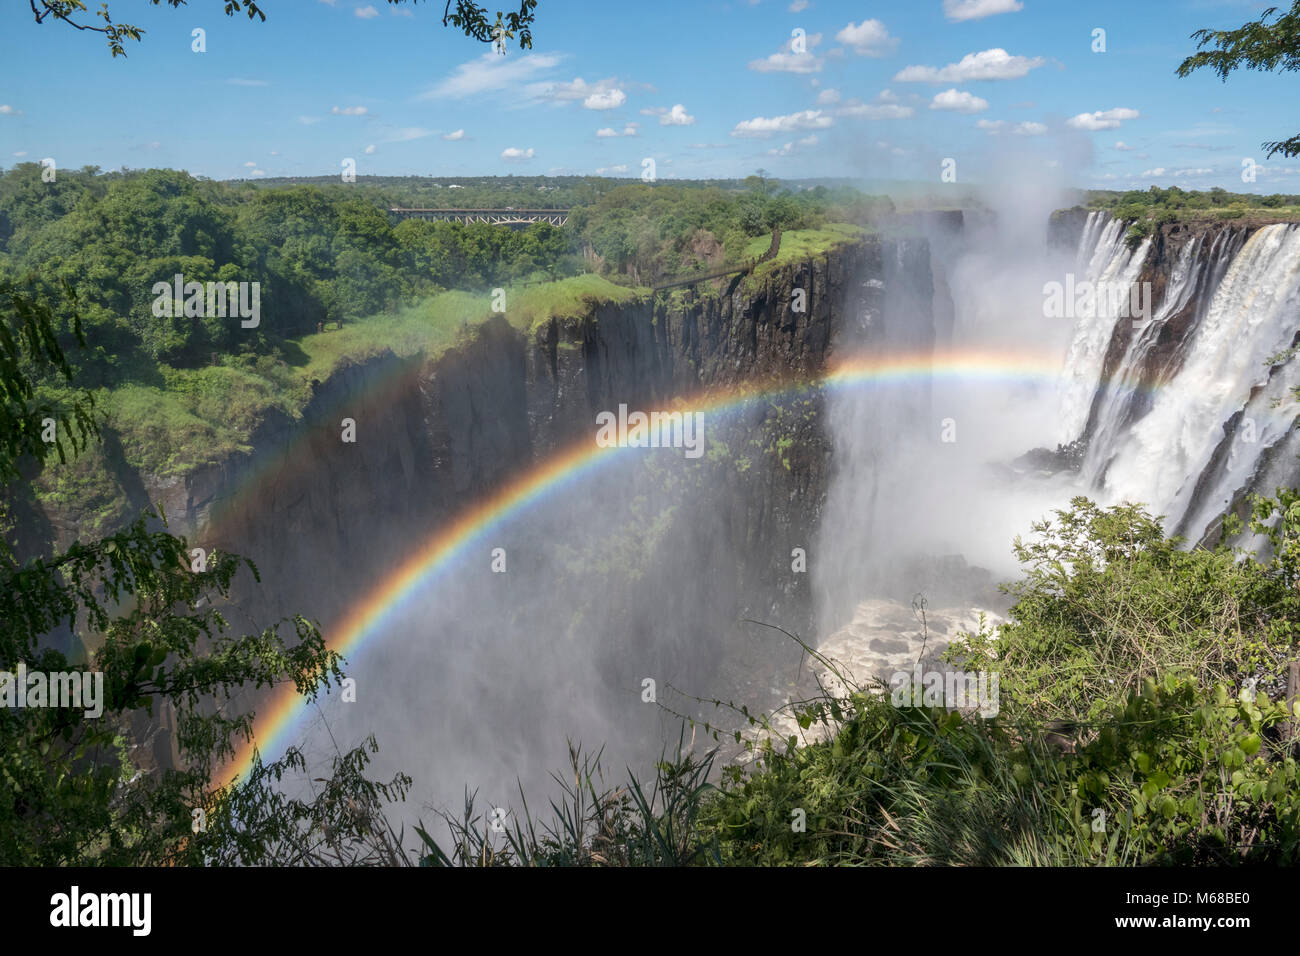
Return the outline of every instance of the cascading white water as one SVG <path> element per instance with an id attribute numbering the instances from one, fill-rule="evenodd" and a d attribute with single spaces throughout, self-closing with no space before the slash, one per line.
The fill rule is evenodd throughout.
<path id="1" fill-rule="evenodd" d="M 1060 443 L 1067 443 L 1079 437 L 1084 431 L 1103 369 L 1106 353 L 1122 309 L 1106 296 L 1097 296 L 1093 307 L 1078 316 L 1063 372 L 1060 406 Z M 1150 238 L 1144 239 L 1135 250 L 1130 250 L 1126 241 L 1124 223 L 1103 212 L 1091 212 L 1087 220 L 1075 271 L 1094 286 L 1104 284 L 1112 288 L 1126 288 L 1136 280 L 1151 244 Z"/>
<path id="2" fill-rule="evenodd" d="M 1111 383 L 1101 382 L 1105 354 L 1116 331 L 1117 316 L 1085 316 L 1077 323 L 1061 400 L 1067 439 L 1091 434 L 1084 476 L 1099 481 L 1105 499 L 1139 501 L 1166 517 L 1166 527 L 1198 540 L 1236 492 L 1257 476 L 1264 454 L 1291 430 L 1297 413 L 1290 392 L 1296 385 L 1296 362 L 1269 366 L 1269 358 L 1288 348 L 1300 326 L 1300 226 L 1277 224 L 1257 229 L 1223 269 L 1230 247 L 1222 233 L 1205 256 L 1196 240 L 1187 243 L 1171 273 L 1164 301 L 1152 321 L 1132 336 Z M 1172 375 L 1156 384 L 1147 412 L 1132 424 L 1123 418 L 1134 390 L 1152 379 L 1151 352 L 1165 322 L 1190 307 L 1193 293 L 1205 298 L 1177 346 Z M 1127 260 L 1115 248 L 1113 221 L 1099 231 L 1090 215 L 1079 254 L 1090 256 L 1089 274 L 1129 282 L 1139 274 L 1132 261 L 1145 255 L 1144 248 Z M 1100 396 L 1089 422 L 1090 409 L 1100 388 Z"/>
<path id="3" fill-rule="evenodd" d="M 1112 380 L 1099 383 L 1097 409 L 1092 415 L 1089 450 L 1082 469 L 1088 484 L 1100 482 L 1104 470 L 1110 460 L 1106 452 L 1113 449 L 1127 422 L 1131 407 L 1148 376 L 1147 362 L 1167 320 L 1187 307 L 1189 298 L 1196 287 L 1195 268 L 1202 241 L 1199 237 L 1185 245 L 1171 271 L 1164 300 L 1150 322 L 1138 319 L 1117 374 Z"/>
<path id="4" fill-rule="evenodd" d="M 1271 494 L 1274 489 L 1266 482 L 1255 481 L 1265 460 L 1293 430 L 1300 409 L 1293 392 L 1300 383 L 1300 369 L 1296 360 L 1292 359 L 1270 370 L 1266 384 L 1249 399 L 1242 415 L 1226 433 L 1221 451 L 1197 483 L 1199 488 L 1184 513 L 1177 530 L 1194 541 L 1199 540 L 1218 516 L 1226 510 L 1239 491 L 1257 484 L 1261 492 Z M 1287 462 L 1278 461 L 1284 468 Z M 1289 479 L 1279 476 L 1281 482 Z"/>

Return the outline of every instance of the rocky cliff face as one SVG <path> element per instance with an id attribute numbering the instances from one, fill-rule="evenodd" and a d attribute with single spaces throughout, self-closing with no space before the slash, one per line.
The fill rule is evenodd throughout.
<path id="1" fill-rule="evenodd" d="M 930 288 L 929 254 L 923 242 L 892 243 L 872 239 L 841 247 L 828 257 L 783 266 L 762 276 L 720 281 L 707 289 L 626 305 L 601 304 L 580 318 L 552 319 L 526 335 L 499 317 L 477 328 L 465 342 L 431 361 L 387 355 L 342 369 L 319 386 L 300 423 L 273 417 L 252 438 L 253 454 L 168 485 L 139 476 L 147 500 L 162 501 L 173 528 L 199 547 L 233 550 L 255 560 L 263 585 L 246 588 L 239 604 L 253 622 L 303 610 L 328 628 L 357 597 L 385 576 L 422 541 L 474 500 L 565 446 L 593 435 L 597 411 L 660 407 L 678 397 L 740 389 L 759 382 L 815 379 L 826 369 L 841 341 L 887 310 L 888 285 Z M 790 548 L 809 546 L 825 499 L 830 451 L 817 389 L 788 400 L 779 398 L 714 424 L 706 446 L 731 449 L 701 473 L 711 532 L 699 545 L 716 561 L 705 585 L 717 618 L 694 628 L 754 616 L 808 634 L 810 622 L 808 575 L 791 573 Z M 342 441 L 345 418 L 355 422 L 356 442 Z M 806 310 L 794 311 L 795 289 L 805 290 Z M 933 332 L 928 315 L 908 318 Z"/>

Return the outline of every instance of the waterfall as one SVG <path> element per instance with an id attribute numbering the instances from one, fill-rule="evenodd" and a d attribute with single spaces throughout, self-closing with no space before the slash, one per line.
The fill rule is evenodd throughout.
<path id="1" fill-rule="evenodd" d="M 1083 434 L 1103 370 L 1107 351 L 1121 311 L 1102 295 L 1091 308 L 1078 318 L 1064 366 L 1060 410 L 1060 442 L 1069 442 Z M 1124 223 L 1102 212 L 1091 212 L 1087 220 L 1075 270 L 1095 285 L 1102 283 L 1115 287 L 1126 287 L 1136 280 L 1152 242 L 1148 237 L 1134 250 L 1129 249 L 1124 237 Z"/>
<path id="2" fill-rule="evenodd" d="M 1168 273 L 1164 297 L 1149 321 L 1135 320 L 1131 330 L 1117 323 L 1114 334 L 1128 344 L 1110 376 L 1103 374 L 1097 390 L 1086 434 L 1088 453 L 1082 469 L 1089 485 L 1099 486 L 1127 428 L 1151 410 L 1155 384 L 1182 366 L 1190 336 L 1186 332 L 1197 327 L 1212 298 L 1212 293 L 1244 239 L 1243 231 L 1219 231 L 1206 249 L 1204 236 L 1197 236 L 1183 246 Z"/>
<path id="3" fill-rule="evenodd" d="M 964 230 L 960 243 L 943 240 L 930 251 L 937 278 L 930 284 L 920 250 L 902 244 L 887 250 L 882 295 L 840 334 L 839 349 L 883 356 L 913 353 L 935 339 L 942 341 L 930 381 L 910 378 L 879 387 L 830 394 L 826 417 L 835 447 L 830 482 L 815 553 L 814 590 L 819 628 L 824 635 L 861 618 L 863 597 L 905 603 L 916 592 L 958 602 L 977 600 L 978 582 L 963 566 L 1010 577 L 1005 542 L 1080 493 L 1110 505 L 1127 499 L 1165 517 L 1165 531 L 1199 542 L 1218 528 L 1220 517 L 1248 491 L 1268 492 L 1298 479 L 1300 359 L 1285 355 L 1300 335 L 1300 225 L 1177 227 L 1159 230 L 1129 248 L 1126 223 L 1103 212 L 1091 212 L 1074 252 L 1038 246 L 1036 236 L 1003 223 Z M 1039 381 L 1001 378 L 988 382 L 946 366 L 947 356 L 1015 349 L 1027 341 L 1059 364 Z M 1023 456 L 1051 438 L 1083 448 L 1077 474 L 1060 455 Z M 951 298 L 952 330 L 937 336 L 930 304 L 936 290 Z M 1043 323 L 1050 288 L 1064 288 L 1070 321 Z M 1136 283 L 1151 283 L 1151 293 L 1135 317 L 1127 292 Z"/>
<path id="4" fill-rule="evenodd" d="M 1260 227 L 1242 241 L 1245 231 L 1224 229 L 1212 238 L 1189 238 L 1170 267 L 1164 295 L 1151 320 L 1137 325 L 1101 310 L 1077 320 L 1060 405 L 1067 438 L 1088 437 L 1083 476 L 1103 499 L 1139 501 L 1166 517 L 1166 529 L 1199 540 L 1240 490 L 1258 483 L 1275 447 L 1291 433 L 1299 411 L 1291 392 L 1300 382 L 1298 362 L 1270 360 L 1290 347 L 1300 327 L 1300 226 L 1277 224 Z M 1121 224 L 1092 213 L 1085 227 L 1078 260 L 1087 262 L 1087 277 L 1131 282 L 1138 276 L 1149 242 L 1128 257 L 1116 246 Z"/>

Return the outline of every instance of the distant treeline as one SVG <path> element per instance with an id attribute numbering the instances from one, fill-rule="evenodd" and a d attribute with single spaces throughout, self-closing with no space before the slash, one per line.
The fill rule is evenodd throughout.
<path id="1" fill-rule="evenodd" d="M 1146 190 L 1112 191 L 1104 190 L 1090 191 L 1088 207 L 1110 210 L 1118 219 L 1152 219 L 1172 221 L 1202 212 L 1219 216 L 1238 210 L 1272 210 L 1282 212 L 1300 207 L 1300 195 L 1282 194 L 1233 193 L 1217 186 L 1207 191 L 1190 191 L 1174 186 L 1163 189 L 1155 185 Z"/>
<path id="2" fill-rule="evenodd" d="M 710 265 L 700 257 L 739 260 L 748 241 L 778 226 L 787 229 L 815 226 L 829 220 L 860 220 L 880 211 L 881 203 L 845 187 L 791 191 L 757 175 L 728 189 L 715 184 L 641 184 L 589 178 L 468 180 L 453 202 L 430 203 L 429 193 L 450 191 L 427 180 L 394 178 L 373 182 L 275 185 L 257 182 L 215 182 L 172 170 L 102 172 L 95 167 L 60 171 L 48 182 L 39 164 L 25 163 L 0 174 L 0 277 L 8 277 L 57 304 L 58 332 L 72 345 L 72 290 L 89 342 L 90 350 L 71 349 L 87 386 L 107 385 L 148 374 L 161 363 L 180 369 L 209 363 L 215 353 L 276 353 L 286 340 L 334 322 L 381 312 L 444 289 L 485 290 L 505 283 L 552 279 L 589 271 L 635 280 Z M 178 276 L 193 282 L 259 282 L 262 321 L 252 330 L 226 316 L 156 315 L 154 286 Z M 398 205 L 547 206 L 573 209 L 566 228 L 537 223 L 525 229 L 411 219 L 395 223 L 387 208 Z"/>

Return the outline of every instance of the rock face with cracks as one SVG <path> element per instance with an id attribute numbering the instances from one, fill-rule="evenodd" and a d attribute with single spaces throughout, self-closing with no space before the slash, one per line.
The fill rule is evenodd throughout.
<path id="1" fill-rule="evenodd" d="M 692 395 L 740 391 L 767 382 L 814 381 L 834 360 L 842 315 L 857 317 L 881 308 L 883 261 L 911 254 L 928 275 L 928 255 L 898 250 L 893 242 L 867 239 L 839 246 L 829 255 L 771 269 L 762 275 L 711 283 L 682 295 L 620 304 L 595 303 L 581 316 L 549 319 L 524 333 L 497 317 L 473 329 L 463 342 L 433 359 L 384 355 L 341 368 L 319 386 L 299 422 L 272 414 L 249 440 L 253 452 L 173 480 L 136 475 L 141 507 L 160 501 L 173 528 L 199 546 L 233 550 L 257 562 L 264 582 L 243 597 L 253 618 L 304 611 L 326 625 L 424 540 L 474 501 L 560 451 L 592 437 L 596 412 L 620 405 L 653 410 Z M 720 544 L 747 561 L 718 571 L 719 600 L 734 618 L 751 612 L 803 631 L 807 626 L 807 575 L 790 575 L 788 542 L 807 543 L 824 499 L 830 446 L 822 425 L 821 399 L 816 391 L 799 420 L 782 423 L 783 454 L 765 456 L 712 492 L 734 539 Z M 743 411 L 733 427 L 753 430 L 775 414 L 761 408 Z M 354 444 L 339 439 L 345 417 L 357 423 Z M 796 288 L 805 292 L 806 310 L 792 309 Z"/>
<path id="2" fill-rule="evenodd" d="M 752 274 L 622 303 L 592 302 L 580 315 L 549 318 L 524 331 L 498 316 L 470 329 L 456 346 L 433 358 L 385 354 L 342 367 L 319 385 L 299 421 L 272 413 L 249 438 L 251 452 L 167 481 L 142 473 L 129 476 L 140 509 L 160 501 L 173 531 L 187 536 L 193 546 L 238 552 L 257 563 L 263 582 L 240 587 L 233 621 L 239 627 L 300 612 L 320 622 L 327 636 L 351 606 L 466 508 L 564 450 L 594 439 L 596 412 L 628 406 L 653 410 L 698 396 L 737 395 L 764 387 L 814 383 L 795 397 L 755 403 L 712 425 L 708 447 L 730 448 L 732 460 L 709 471 L 708 507 L 716 528 L 695 563 L 709 569 L 700 600 L 709 610 L 676 622 L 683 642 L 714 643 L 711 657 L 700 662 L 699 686 L 709 686 L 722 663 L 739 655 L 750 669 L 767 667 L 737 623 L 750 617 L 810 635 L 812 618 L 809 573 L 792 573 L 791 549 L 810 547 L 825 498 L 831 452 L 819 381 L 845 347 L 862 348 L 863 330 L 882 320 L 894 276 L 928 288 L 930 257 L 924 241 L 869 238 L 843 243 L 824 255 L 764 266 Z M 631 599 L 625 619 L 671 613 L 662 598 Z M 355 425 L 355 442 L 341 440 L 346 418 Z M 908 320 L 930 323 L 928 313 Z M 590 502 L 594 521 L 601 503 Z"/>

